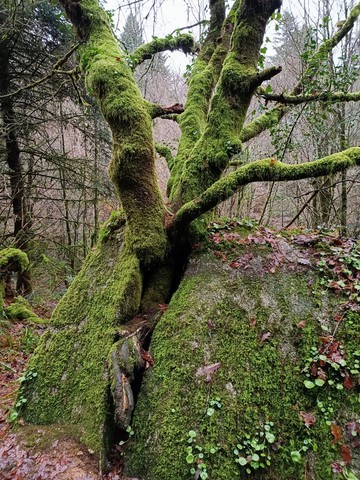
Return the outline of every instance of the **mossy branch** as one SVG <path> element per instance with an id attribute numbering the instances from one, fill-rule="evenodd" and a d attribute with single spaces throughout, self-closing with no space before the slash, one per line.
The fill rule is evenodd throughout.
<path id="1" fill-rule="evenodd" d="M 309 66 L 304 72 L 296 85 L 290 94 L 292 96 L 298 95 L 302 90 L 306 79 L 313 77 L 315 68 L 319 60 L 324 59 L 340 42 L 353 27 L 360 14 L 360 3 L 358 3 L 351 11 L 347 19 L 339 30 L 330 38 L 326 40 L 320 45 L 318 49 L 309 60 Z M 261 115 L 243 128 L 240 138 L 242 142 L 246 142 L 255 137 L 270 127 L 278 123 L 289 110 L 291 105 L 286 106 L 282 103 L 280 103 L 267 112 Z"/>
<path id="2" fill-rule="evenodd" d="M 174 163 L 174 158 L 173 156 L 170 148 L 166 146 L 158 144 L 156 144 L 155 147 L 156 152 L 162 157 L 166 160 L 169 169 L 170 171 L 173 167 Z"/>
<path id="3" fill-rule="evenodd" d="M 191 34 L 185 33 L 187 34 L 180 34 L 174 37 L 170 35 L 164 38 L 154 38 L 151 42 L 144 44 L 139 47 L 130 55 L 131 65 L 133 69 L 134 69 L 143 62 L 148 59 L 151 59 L 153 55 L 166 51 L 182 50 L 185 54 L 194 53 L 194 40 Z"/>
<path id="4" fill-rule="evenodd" d="M 253 82 L 255 86 L 259 86 L 265 81 L 269 80 L 278 74 L 282 71 L 282 67 L 280 66 L 273 66 L 258 72 L 254 75 Z"/>
<path id="5" fill-rule="evenodd" d="M 19 271 L 24 272 L 29 266 L 29 261 L 26 253 L 18 249 L 14 248 L 7 248 L 0 251 L 0 272 L 3 270 Z"/>
<path id="6" fill-rule="evenodd" d="M 164 118 L 164 116 L 171 115 L 177 115 L 184 112 L 184 108 L 183 104 L 177 103 L 171 106 L 165 107 L 164 107 L 160 105 L 149 102 L 148 106 L 150 115 L 153 119 L 156 118 L 160 117 Z"/>
<path id="7" fill-rule="evenodd" d="M 234 194 L 239 187 L 255 182 L 266 181 L 284 181 L 297 180 L 328 175 L 343 171 L 352 166 L 360 165 L 360 147 L 354 147 L 343 151 L 311 162 L 295 165 L 285 164 L 273 158 L 269 158 L 253 162 L 240 168 L 234 172 L 220 179 L 198 197 L 182 206 L 177 213 L 170 228 L 171 233 L 176 233 L 187 226 L 194 220 Z"/>
<path id="8" fill-rule="evenodd" d="M 265 92 L 263 89 L 259 89 L 258 92 L 262 97 L 269 101 L 275 101 L 284 104 L 298 105 L 299 104 L 319 101 L 322 102 L 328 102 L 335 103 L 339 102 L 360 101 L 360 92 L 353 92 L 349 93 L 345 92 L 329 92 L 315 93 L 311 95 L 300 95 L 274 94 Z"/>

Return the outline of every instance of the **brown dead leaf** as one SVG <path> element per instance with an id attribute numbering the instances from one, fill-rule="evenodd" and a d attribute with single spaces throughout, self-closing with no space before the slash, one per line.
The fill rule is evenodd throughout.
<path id="1" fill-rule="evenodd" d="M 342 431 L 340 426 L 335 423 L 332 423 L 331 428 L 331 432 L 334 438 L 333 437 L 332 443 L 335 444 L 339 442 L 342 438 Z"/>
<path id="2" fill-rule="evenodd" d="M 348 445 L 344 444 L 340 447 L 340 453 L 346 465 L 351 463 L 352 459 L 350 447 Z"/>
<path id="3" fill-rule="evenodd" d="M 265 332 L 267 333 L 262 334 L 260 338 L 260 342 L 263 343 L 271 337 L 271 332 Z"/>
<path id="4" fill-rule="evenodd" d="M 206 378 L 206 382 L 210 382 L 211 380 L 211 375 L 217 371 L 220 368 L 221 364 L 222 363 L 217 362 L 217 363 L 200 367 L 198 369 L 196 373 L 196 376 L 205 376 Z"/>
<path id="5" fill-rule="evenodd" d="M 316 419 L 315 415 L 311 412 L 307 412 L 301 411 L 300 410 L 299 415 L 303 421 L 306 427 L 308 427 L 308 428 L 316 423 Z"/>
<path id="6" fill-rule="evenodd" d="M 249 321 L 249 325 L 250 327 L 254 327 L 256 324 L 256 318 L 251 318 Z"/>

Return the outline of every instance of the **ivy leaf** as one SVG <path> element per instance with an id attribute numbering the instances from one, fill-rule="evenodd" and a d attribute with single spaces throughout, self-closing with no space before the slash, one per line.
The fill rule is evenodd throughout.
<path id="1" fill-rule="evenodd" d="M 291 451 L 291 458 L 294 462 L 299 463 L 301 460 L 301 455 L 299 451 Z"/>

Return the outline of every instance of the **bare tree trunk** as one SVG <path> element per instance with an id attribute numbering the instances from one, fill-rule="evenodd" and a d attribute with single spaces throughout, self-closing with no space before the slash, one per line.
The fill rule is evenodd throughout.
<path id="1" fill-rule="evenodd" d="M 0 106 L 3 123 L 5 138 L 6 161 L 9 171 L 13 213 L 14 217 L 14 234 L 16 247 L 26 252 L 28 249 L 29 236 L 31 225 L 28 217 L 24 182 L 17 133 L 16 117 L 13 105 L 12 97 L 4 96 L 0 98 Z M 10 90 L 9 57 L 9 51 L 4 43 L 0 45 L 0 95 L 6 95 Z M 27 294 L 32 293 L 30 271 L 18 272 L 17 287 L 17 291 L 22 294 Z"/>

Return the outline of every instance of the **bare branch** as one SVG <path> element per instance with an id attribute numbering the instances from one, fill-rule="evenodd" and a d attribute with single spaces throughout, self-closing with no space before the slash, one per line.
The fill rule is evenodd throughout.
<path id="1" fill-rule="evenodd" d="M 156 118 L 160 117 L 164 118 L 164 116 L 175 114 L 179 114 L 184 112 L 184 107 L 181 103 L 177 103 L 171 106 L 165 107 L 159 106 L 161 105 L 150 103 L 149 101 L 149 104 L 150 114 L 153 119 Z"/>
<path id="2" fill-rule="evenodd" d="M 236 192 L 239 187 L 252 183 L 263 181 L 287 181 L 328 175 L 343 171 L 352 166 L 360 165 L 360 147 L 353 147 L 336 154 L 331 155 L 314 161 L 295 165 L 285 164 L 273 158 L 269 158 L 253 162 L 242 167 L 217 181 L 197 198 L 183 205 L 176 214 L 170 229 L 171 233 L 176 232 L 185 227 L 201 215 L 212 209 L 219 203 L 230 197 Z"/>
<path id="3" fill-rule="evenodd" d="M 36 81 L 24 86 L 24 87 L 19 88 L 13 92 L 4 95 L 0 95 L 0 98 L 10 97 L 18 95 L 24 91 L 32 89 L 37 86 L 45 82 L 49 79 L 56 74 L 71 74 L 75 73 L 75 70 L 66 72 L 62 71 L 58 71 L 59 67 L 63 65 L 77 49 L 81 43 L 78 43 L 72 47 L 66 54 L 55 63 L 52 69 L 48 74 Z"/>

